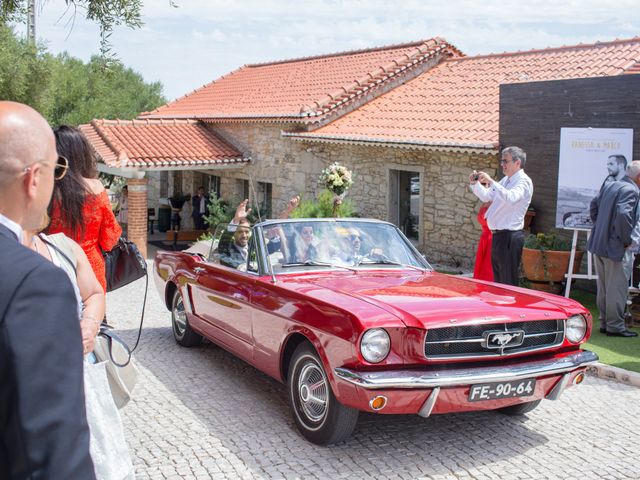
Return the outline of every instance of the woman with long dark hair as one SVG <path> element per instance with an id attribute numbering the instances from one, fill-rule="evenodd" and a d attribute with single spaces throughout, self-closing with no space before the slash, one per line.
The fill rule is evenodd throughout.
<path id="1" fill-rule="evenodd" d="M 102 288 L 106 293 L 105 264 L 101 251 L 109 251 L 115 246 L 122 231 L 111 209 L 111 204 L 105 189 L 101 182 L 97 178 L 96 159 L 91 146 L 82 132 L 74 127 L 60 126 L 54 130 L 58 153 L 69 160 L 69 172 L 63 179 L 55 184 L 52 202 L 50 208 L 51 223 L 47 233 L 62 232 L 80 244 L 86 255 Z"/>

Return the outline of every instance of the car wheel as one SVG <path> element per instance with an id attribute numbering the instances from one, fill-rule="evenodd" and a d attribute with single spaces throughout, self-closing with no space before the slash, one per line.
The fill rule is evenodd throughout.
<path id="1" fill-rule="evenodd" d="M 325 445 L 342 441 L 351 435 L 356 424 L 359 412 L 355 409 L 339 404 L 332 391 L 325 371 L 319 356 L 310 344 L 302 343 L 294 352 L 288 374 L 288 398 L 295 422 L 302 435 L 314 444 Z"/>
<path id="2" fill-rule="evenodd" d="M 541 400 L 537 400 L 531 402 L 523 403 L 501 408 L 496 411 L 506 415 L 513 416 L 518 416 L 523 415 L 533 410 L 540 404 Z"/>
<path id="3" fill-rule="evenodd" d="M 182 346 L 190 347 L 199 345 L 202 341 L 202 336 L 193 331 L 189 325 L 189 324 L 182 297 L 179 291 L 176 289 L 172 303 L 172 329 L 176 342 Z"/>

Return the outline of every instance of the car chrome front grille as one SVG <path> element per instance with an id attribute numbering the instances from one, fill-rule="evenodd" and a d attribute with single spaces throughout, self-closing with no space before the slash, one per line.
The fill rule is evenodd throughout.
<path id="1" fill-rule="evenodd" d="M 430 329 L 426 334 L 424 350 L 425 357 L 429 359 L 450 358 L 488 357 L 497 357 L 544 349 L 559 345 L 564 341 L 564 320 L 541 320 L 535 321 L 471 325 Z"/>

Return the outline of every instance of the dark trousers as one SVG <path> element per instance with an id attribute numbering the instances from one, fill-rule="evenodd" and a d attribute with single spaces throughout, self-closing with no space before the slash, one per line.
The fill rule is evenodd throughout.
<path id="1" fill-rule="evenodd" d="M 181 220 L 179 213 L 174 212 L 171 217 L 171 230 L 180 230 Z"/>
<path id="2" fill-rule="evenodd" d="M 204 230 L 205 226 L 204 215 L 199 213 L 197 213 L 193 215 L 194 224 L 194 228 L 197 230 Z"/>
<path id="3" fill-rule="evenodd" d="M 509 230 L 499 230 L 493 232 L 492 240 L 491 259 L 495 282 L 517 286 L 519 282 L 518 274 L 524 242 L 524 234 L 522 230 L 515 231 Z"/>

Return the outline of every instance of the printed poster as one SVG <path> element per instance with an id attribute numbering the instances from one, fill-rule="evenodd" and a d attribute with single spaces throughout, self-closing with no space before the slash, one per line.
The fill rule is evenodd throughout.
<path id="1" fill-rule="evenodd" d="M 611 173 L 625 168 L 632 159 L 633 129 L 583 128 L 561 128 L 556 223 L 556 228 L 581 229 L 589 229 L 593 226 L 589 214 L 590 202 L 598 193 L 603 183 L 615 180 Z"/>

